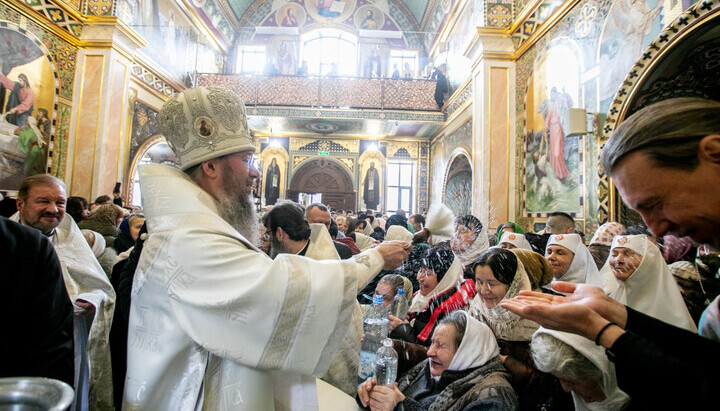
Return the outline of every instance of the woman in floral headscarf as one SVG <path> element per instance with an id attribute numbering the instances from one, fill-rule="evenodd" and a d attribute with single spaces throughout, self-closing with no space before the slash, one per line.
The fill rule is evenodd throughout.
<path id="1" fill-rule="evenodd" d="M 616 222 L 607 222 L 600 226 L 592 238 L 588 247 L 598 269 L 602 268 L 606 261 L 610 252 L 610 247 L 614 237 L 621 234 L 625 230 L 625 226 Z"/>
<path id="2" fill-rule="evenodd" d="M 88 229 L 102 234 L 108 247 L 112 246 L 116 237 L 120 234 L 120 230 L 118 228 L 118 220 L 123 216 L 122 209 L 116 205 L 112 204 L 105 204 L 96 209 L 89 219 L 81 221 L 77 226 L 81 229 Z"/>

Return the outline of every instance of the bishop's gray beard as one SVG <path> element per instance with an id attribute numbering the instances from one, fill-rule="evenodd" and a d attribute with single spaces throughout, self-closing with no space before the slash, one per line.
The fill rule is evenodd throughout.
<path id="1" fill-rule="evenodd" d="M 255 208 L 250 196 L 241 196 L 234 198 L 223 194 L 217 201 L 217 206 L 219 215 L 249 241 L 256 246 L 260 245 L 259 222 Z"/>

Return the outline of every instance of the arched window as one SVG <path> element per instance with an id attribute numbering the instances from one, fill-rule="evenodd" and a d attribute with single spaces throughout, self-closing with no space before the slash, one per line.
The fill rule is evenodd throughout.
<path id="1" fill-rule="evenodd" d="M 312 75 L 329 76 L 356 76 L 357 44 L 357 37 L 339 29 L 325 28 L 309 31 L 301 37 L 301 44 L 302 44 L 300 61 L 306 60 L 308 64 L 308 73 Z"/>

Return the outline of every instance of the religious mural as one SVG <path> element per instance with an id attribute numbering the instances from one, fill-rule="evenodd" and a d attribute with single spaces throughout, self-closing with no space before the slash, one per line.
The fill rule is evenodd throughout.
<path id="1" fill-rule="evenodd" d="M 47 48 L 50 42 L 44 44 L 35 36 L 15 25 L 5 21 L 0 28 L 0 190 L 17 190 L 23 179 L 28 176 L 47 172 L 47 157 L 53 143 L 55 132 L 54 116 L 59 90 L 55 79 L 58 75 L 56 65 Z"/>
<path id="2" fill-rule="evenodd" d="M 287 139 L 272 138 L 273 142 L 269 145 L 264 147 L 259 156 L 260 165 L 262 172 L 261 176 L 262 206 L 272 205 L 286 198 L 286 189 L 288 173 L 289 156 L 284 146 L 280 144 L 281 141 L 287 144 Z"/>
<path id="3" fill-rule="evenodd" d="M 383 28 L 385 24 L 385 15 L 379 8 L 373 5 L 367 4 L 358 8 L 354 14 L 354 21 L 355 25 L 358 29 L 369 30 L 378 30 Z"/>

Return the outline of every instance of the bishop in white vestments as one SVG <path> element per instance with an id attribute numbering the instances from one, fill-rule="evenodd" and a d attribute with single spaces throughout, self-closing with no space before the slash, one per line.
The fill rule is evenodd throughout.
<path id="1" fill-rule="evenodd" d="M 316 261 L 296 255 L 280 255 L 273 261 L 253 245 L 260 231 L 250 196 L 258 172 L 253 161 L 254 146 L 248 132 L 244 104 L 235 94 L 225 89 L 211 87 L 189 89 L 170 98 L 159 114 L 162 132 L 180 160 L 182 171 L 166 165 L 148 165 L 140 169 L 140 184 L 149 235 L 135 274 L 129 327 L 128 364 L 123 408 L 150 410 L 251 410 L 318 409 L 315 378 L 325 373 L 347 329 L 358 290 L 384 267 L 398 266 L 407 256 L 406 246 L 398 243 L 374 249 L 344 261 Z"/>

